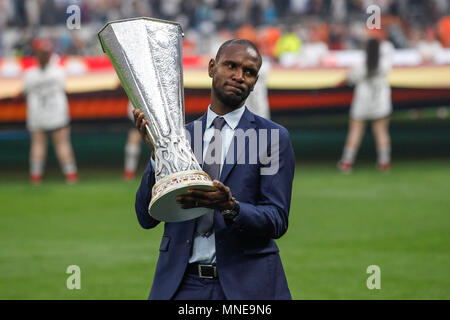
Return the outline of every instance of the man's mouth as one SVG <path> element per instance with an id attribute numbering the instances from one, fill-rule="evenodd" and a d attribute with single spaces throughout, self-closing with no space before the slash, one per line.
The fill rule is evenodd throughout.
<path id="1" fill-rule="evenodd" d="M 234 85 L 227 83 L 226 82 L 225 87 L 226 87 L 235 94 L 238 95 L 243 95 L 241 94 L 245 91 L 244 90 L 242 87 Z"/>

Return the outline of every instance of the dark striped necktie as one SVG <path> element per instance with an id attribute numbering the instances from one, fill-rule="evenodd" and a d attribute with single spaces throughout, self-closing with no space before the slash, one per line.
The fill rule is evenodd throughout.
<path id="1" fill-rule="evenodd" d="M 224 118 L 220 117 L 216 117 L 213 121 L 214 129 L 215 127 L 214 134 L 210 141 L 203 164 L 203 170 L 208 173 L 212 180 L 219 180 L 220 176 L 220 167 L 222 160 L 222 145 L 217 145 L 217 143 L 214 143 L 216 139 L 220 139 L 220 143 L 222 140 L 221 131 L 226 122 Z M 203 236 L 208 237 L 212 234 L 213 225 L 214 217 L 214 210 L 210 210 L 205 214 L 196 219 L 196 231 Z"/>

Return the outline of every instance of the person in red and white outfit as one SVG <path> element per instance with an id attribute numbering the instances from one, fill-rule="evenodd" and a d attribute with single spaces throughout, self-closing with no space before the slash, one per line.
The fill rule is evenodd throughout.
<path id="1" fill-rule="evenodd" d="M 135 128 L 133 122 L 133 127 L 129 128 L 127 140 L 125 147 L 124 172 L 124 180 L 133 180 L 138 166 L 141 152 L 141 144 L 142 140 L 139 131 Z M 131 102 L 129 102 L 127 108 L 128 117 L 132 120 L 135 120 L 132 112 L 133 108 Z"/>
<path id="2" fill-rule="evenodd" d="M 44 170 L 47 153 L 47 133 L 51 132 L 56 153 L 62 169 L 68 183 L 73 183 L 78 181 L 77 169 L 72 146 L 70 139 L 70 121 L 67 98 L 64 87 L 65 83 L 65 74 L 63 69 L 57 63 L 58 58 L 52 54 L 52 45 L 50 41 L 36 38 L 33 42 L 33 48 L 39 65 L 26 71 L 24 78 L 24 92 L 26 96 L 27 108 L 27 112 L 26 125 L 31 134 L 30 165 L 30 179 L 32 183 L 36 184 L 41 182 Z"/>

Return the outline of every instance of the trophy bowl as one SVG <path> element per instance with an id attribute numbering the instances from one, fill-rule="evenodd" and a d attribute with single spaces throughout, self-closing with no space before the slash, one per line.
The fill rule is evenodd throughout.
<path id="1" fill-rule="evenodd" d="M 182 62 L 182 28 L 178 23 L 145 17 L 108 22 L 99 32 L 98 36 L 103 50 L 111 61 L 123 87 L 134 108 L 141 110 L 149 124 L 146 128 L 147 134 L 154 147 L 154 160 L 155 184 L 152 189 L 152 195 L 148 210 L 150 216 L 158 220 L 168 222 L 178 222 L 197 218 L 211 209 L 205 208 L 182 209 L 176 202 L 176 197 L 187 193 L 187 189 L 196 189 L 209 191 L 216 190 L 209 175 L 203 171 L 196 158 L 187 139 L 185 131 L 183 71 Z"/>

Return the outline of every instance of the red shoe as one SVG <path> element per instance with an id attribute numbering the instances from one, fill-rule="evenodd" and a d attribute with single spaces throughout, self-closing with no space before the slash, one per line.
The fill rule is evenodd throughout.
<path id="1" fill-rule="evenodd" d="M 42 180 L 42 175 L 36 174 L 32 174 L 30 177 L 30 182 L 35 185 L 40 184 Z"/>
<path id="2" fill-rule="evenodd" d="M 135 177 L 135 173 L 132 171 L 127 170 L 125 171 L 124 172 L 124 179 L 127 181 L 133 180 Z"/>
<path id="3" fill-rule="evenodd" d="M 76 173 L 68 173 L 70 174 L 66 174 L 66 182 L 70 184 L 74 184 L 74 183 L 78 182 L 78 174 Z"/>
<path id="4" fill-rule="evenodd" d="M 348 174 L 352 172 L 352 170 L 353 164 L 349 162 L 345 162 L 339 161 L 337 166 L 339 170 L 343 173 Z"/>
<path id="5" fill-rule="evenodd" d="M 378 165 L 378 169 L 382 172 L 386 172 L 390 171 L 390 163 L 379 163 Z"/>

